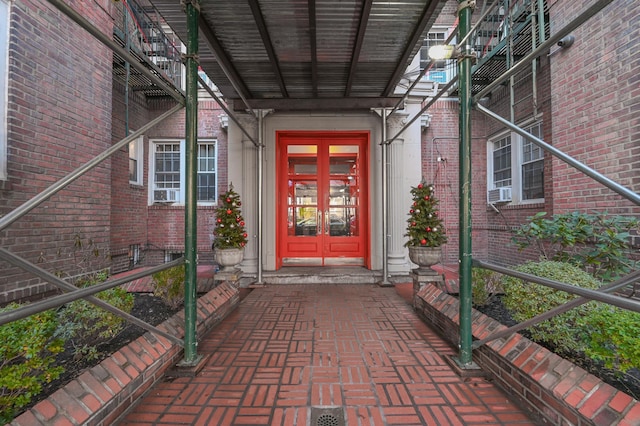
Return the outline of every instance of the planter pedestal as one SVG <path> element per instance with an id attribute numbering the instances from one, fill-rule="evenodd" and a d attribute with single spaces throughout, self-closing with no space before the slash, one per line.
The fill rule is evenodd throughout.
<path id="1" fill-rule="evenodd" d="M 215 274 L 215 282 L 225 281 L 230 282 L 236 289 L 239 285 L 239 281 L 243 275 L 243 271 L 235 266 L 241 263 L 244 257 L 244 249 L 231 248 L 229 249 L 215 249 L 214 256 L 216 263 L 221 266 L 221 270 Z"/>
<path id="2" fill-rule="evenodd" d="M 441 247 L 409 247 L 409 257 L 412 262 L 418 265 L 418 268 L 413 269 L 410 274 L 413 282 L 413 292 L 414 296 L 419 291 L 428 284 L 432 283 L 439 288 L 444 288 L 444 277 L 430 267 L 441 262 Z"/>

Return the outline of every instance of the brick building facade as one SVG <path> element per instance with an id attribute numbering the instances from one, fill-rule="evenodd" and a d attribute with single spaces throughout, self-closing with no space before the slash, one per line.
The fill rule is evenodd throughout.
<path id="1" fill-rule="evenodd" d="M 0 182 L 0 214 L 5 215 L 55 182 L 141 126 L 176 105 L 174 101 L 152 99 L 126 89 L 112 74 L 112 52 L 45 2 L 34 0 L 10 1 L 10 22 L 6 161 L 8 177 Z M 569 49 L 555 47 L 536 62 L 536 98 L 529 96 L 533 91 L 531 68 L 514 77 L 515 104 L 511 102 L 508 86 L 494 89 L 486 107 L 508 118 L 512 103 L 514 123 L 525 126 L 540 123 L 541 138 L 636 192 L 640 190 L 639 110 L 637 24 L 640 5 L 632 0 L 616 0 L 575 32 L 575 43 Z M 75 277 L 109 267 L 112 274 L 143 265 L 157 264 L 184 251 L 184 205 L 153 202 L 153 155 L 155 142 L 184 140 L 184 112 L 180 112 L 144 134 L 137 159 L 141 172 L 134 182 L 130 177 L 131 153 L 123 149 L 0 233 L 0 245 L 49 271 L 65 277 Z M 601 211 L 638 216 L 639 208 L 545 153 L 544 158 L 544 197 L 523 201 L 520 196 L 510 203 L 487 204 L 487 190 L 491 188 L 491 144 L 506 134 L 500 124 L 475 111 L 472 116 L 473 257 L 514 265 L 535 254 L 517 252 L 510 242 L 512 228 L 538 212 Z M 458 102 L 453 98 L 439 100 L 429 111 L 431 125 L 416 133 L 420 150 L 419 173 L 402 175 L 403 183 L 415 185 L 421 176 L 435 184 L 450 241 L 444 246 L 444 263 L 457 265 L 459 201 L 458 168 Z M 216 190 L 223 193 L 231 181 L 242 195 L 248 195 L 247 207 L 254 206 L 255 164 L 240 147 L 244 140 L 235 127 L 234 140 L 220 121 L 224 111 L 210 98 L 199 102 L 199 137 L 216 146 Z M 372 115 L 353 116 L 323 113 L 303 115 L 289 114 L 269 116 L 271 133 L 289 129 L 347 131 L 369 129 L 373 148 L 381 131 Z M 0 261 L 0 303 L 31 297 L 54 290 L 31 275 Z M 89 2 L 73 1 L 68 3 L 106 34 L 112 34 L 120 13 L 117 3 L 97 0 Z M 215 201 L 198 206 L 198 250 L 201 261 L 210 262 Z M 577 2 L 547 2 L 552 33 L 589 5 Z M 377 152 L 371 149 L 372 211 L 382 210 L 378 196 Z M 379 217 L 371 217 L 371 253 L 380 256 Z M 437 24 L 451 27 L 456 1 L 449 1 Z M 266 174 L 275 181 L 275 150 L 272 145 Z M 396 221 L 406 218 L 408 205 L 394 205 Z M 266 225 L 267 239 L 277 238 L 269 215 Z M 254 231 L 258 214 L 252 214 L 246 219 Z M 408 272 L 409 263 L 404 261 L 396 272 Z M 247 252 L 255 252 L 253 233 Z M 266 199 L 266 207 L 276 211 L 272 200 Z M 404 134 L 405 147 L 415 141 Z M 275 243 L 264 250 L 271 257 Z M 413 161 L 413 152 L 406 151 L 407 159 Z"/>

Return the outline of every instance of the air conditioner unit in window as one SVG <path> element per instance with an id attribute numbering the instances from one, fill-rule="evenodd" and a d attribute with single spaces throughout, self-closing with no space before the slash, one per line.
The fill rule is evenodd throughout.
<path id="1" fill-rule="evenodd" d="M 159 190 L 154 190 L 154 194 L 153 199 L 154 202 L 167 203 L 174 203 L 179 201 L 179 191 L 172 189 L 157 189 Z"/>
<path id="2" fill-rule="evenodd" d="M 495 203 L 510 202 L 512 199 L 511 191 L 511 187 L 499 187 L 501 188 L 496 188 L 488 191 L 487 196 L 488 203 L 492 204 Z"/>

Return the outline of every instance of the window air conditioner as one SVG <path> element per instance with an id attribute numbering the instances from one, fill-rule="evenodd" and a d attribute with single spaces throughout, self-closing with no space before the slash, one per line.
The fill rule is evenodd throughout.
<path id="1" fill-rule="evenodd" d="M 159 190 L 154 190 L 154 194 L 153 201 L 163 203 L 176 203 L 179 199 L 179 191 L 172 189 L 157 189 Z"/>
<path id="2" fill-rule="evenodd" d="M 495 203 L 510 202 L 512 199 L 511 191 L 511 187 L 499 187 L 501 188 L 496 188 L 488 191 L 487 196 L 488 203 L 492 204 Z"/>

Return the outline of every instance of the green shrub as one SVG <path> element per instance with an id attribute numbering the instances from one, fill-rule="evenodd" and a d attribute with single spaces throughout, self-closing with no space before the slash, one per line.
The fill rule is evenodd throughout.
<path id="1" fill-rule="evenodd" d="M 152 276 L 154 287 L 154 295 L 160 297 L 166 304 L 172 308 L 178 308 L 184 301 L 185 267 L 184 265 L 174 267 L 156 273 Z"/>
<path id="2" fill-rule="evenodd" d="M 525 281 L 514 277 L 504 276 L 503 281 L 504 295 L 503 302 L 516 321 L 521 322 L 548 311 L 571 300 L 577 296 L 545 286 Z M 558 352 L 582 351 L 584 343 L 582 342 L 583 330 L 578 321 L 593 309 L 595 303 L 591 302 L 580 306 L 562 314 L 537 324 L 528 329 L 533 340 L 553 345 Z M 593 277 L 579 268 L 567 263 L 551 261 L 527 263 L 514 268 L 518 271 L 584 288 L 597 289 L 601 284 Z"/>
<path id="3" fill-rule="evenodd" d="M 492 302 L 497 295 L 503 292 L 501 280 L 501 275 L 495 272 L 486 269 L 473 267 L 472 272 L 472 302 L 474 306 L 484 306 Z"/>
<path id="4" fill-rule="evenodd" d="M 630 249 L 630 235 L 632 230 L 639 230 L 639 221 L 633 217 L 617 216 L 610 216 L 606 213 L 592 214 L 573 212 L 554 215 L 548 220 L 544 211 L 529 218 L 529 223 L 523 225 L 515 231 L 513 241 L 520 250 L 532 246 L 537 249 L 542 259 L 569 262 L 586 270 L 599 279 L 610 281 L 627 273 L 638 264 L 629 257 Z"/>
<path id="5" fill-rule="evenodd" d="M 55 355 L 63 350 L 62 340 L 53 338 L 57 324 L 55 311 L 49 310 L 8 324 L 0 326 L 0 382 L 0 421 L 4 424 L 10 422 L 17 410 L 27 405 L 31 402 L 32 397 L 40 393 L 43 385 L 57 379 L 64 369 L 53 365 L 55 360 Z M 1 313 L 18 308 L 18 304 L 12 304 L 0 310 Z"/>
<path id="6" fill-rule="evenodd" d="M 592 359 L 603 362 L 604 366 L 619 372 L 624 372 L 631 368 L 640 368 L 640 313 L 634 312 L 604 304 L 599 304 L 597 308 L 590 312 L 587 317 L 579 319 L 579 323 L 588 334 L 588 342 L 585 349 L 585 354 Z"/>
<path id="7" fill-rule="evenodd" d="M 95 344 L 107 342 L 118 334 L 126 325 L 126 320 L 115 314 L 98 307 L 92 303 L 84 300 L 77 300 L 66 305 L 59 310 L 59 327 L 55 335 L 63 338 L 73 346 L 76 358 L 96 359 L 99 355 Z M 134 303 L 134 297 L 120 286 L 97 293 L 96 297 L 125 312 L 130 313 Z M 97 284 L 106 280 L 106 274 L 102 273 L 97 275 L 92 279 L 78 285 L 78 287 L 86 287 Z"/>
<path id="8" fill-rule="evenodd" d="M 533 340 L 543 343 L 549 343 L 554 346 L 554 350 L 564 355 L 574 352 L 584 353 L 588 358 L 602 363 L 606 367 L 621 374 L 631 368 L 640 368 L 640 314 L 599 302 L 592 301 L 529 328 Z M 504 276 L 503 280 L 505 295 L 503 302 L 516 321 L 521 322 L 552 309 L 578 296 L 511 277 Z M 595 289 L 600 285 L 597 280 L 577 267 L 567 263 L 547 261 L 536 263 L 529 263 L 519 266 L 515 270 L 586 288 Z"/>

